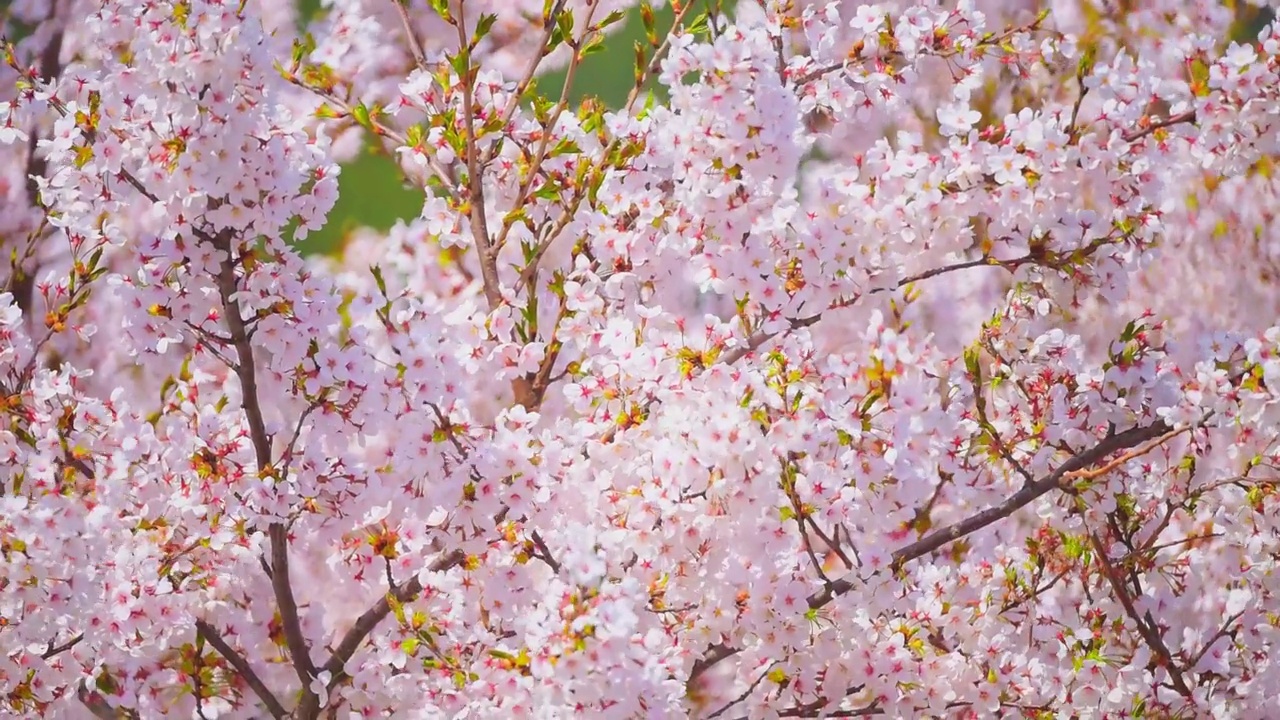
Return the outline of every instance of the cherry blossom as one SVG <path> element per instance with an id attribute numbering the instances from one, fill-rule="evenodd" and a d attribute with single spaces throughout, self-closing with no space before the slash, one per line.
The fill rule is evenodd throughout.
<path id="1" fill-rule="evenodd" d="M 1276 217 L 1280 186 L 1280 23 L 1259 3 L 920 2 L 672 2 L 670 26 L 644 1 L 633 9 L 643 32 L 622 106 L 570 101 L 573 82 L 634 7 L 625 1 L 327 0 L 313 19 L 292 4 L 193 0 L 24 0 L 0 10 L 5 38 L 0 99 L 0 492 L 0 699 L 18 717 L 596 717 L 1266 717 L 1273 714 L 1280 600 L 1273 588 L 1279 530 L 1280 343 Z M 386 231 L 356 230 L 334 257 L 304 256 L 299 243 L 330 220 L 343 163 L 367 145 L 387 154 L 425 198 L 421 214 Z M 566 70 L 564 87 L 538 83 L 554 68 Z"/>

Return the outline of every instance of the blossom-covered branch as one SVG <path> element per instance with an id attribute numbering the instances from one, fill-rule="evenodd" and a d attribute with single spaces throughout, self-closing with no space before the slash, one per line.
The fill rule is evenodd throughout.
<path id="1" fill-rule="evenodd" d="M 1280 26 L 1261 4 L 1189 0 L 1173 15 L 1151 4 L 969 0 L 945 6 L 902 0 L 874 4 L 768 0 L 655 5 L 627 0 L 333 0 L 308 18 L 291 2 L 36 0 L 0 8 L 0 246 L 0 641 L 0 700 L 19 717 L 593 717 L 606 718 L 1267 716 L 1279 678 L 1275 535 L 1280 531 L 1280 260 L 1275 211 L 1280 196 Z M 343 175 L 365 151 L 390 156 L 424 205 L 389 229 L 354 228 L 324 257 L 310 235 L 346 222 L 332 215 Z M 636 36 L 613 106 L 584 92 L 628 22 Z"/>

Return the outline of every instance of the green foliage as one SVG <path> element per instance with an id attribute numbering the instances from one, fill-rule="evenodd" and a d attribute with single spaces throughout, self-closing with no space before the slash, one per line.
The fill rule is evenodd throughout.
<path id="1" fill-rule="evenodd" d="M 344 238 L 355 228 L 365 226 L 384 231 L 394 226 L 397 220 L 410 220 L 420 212 L 423 201 L 422 191 L 406 186 L 395 162 L 374 147 L 367 147 L 361 156 L 343 167 L 339 185 L 339 198 L 324 228 L 314 232 L 298 245 L 301 251 L 308 254 L 330 254 L 340 251 Z M 638 6 L 619 21 L 623 25 L 606 38 L 600 50 L 585 58 L 569 94 L 570 107 L 576 107 L 585 97 L 596 97 L 608 108 L 618 108 L 626 101 L 634 71 L 633 43 L 644 39 L 646 34 Z M 540 92 L 554 100 L 559 97 L 567 72 L 561 69 L 541 76 L 538 85 Z M 670 5 L 653 11 L 657 32 L 662 35 L 672 26 L 673 14 Z M 300 19 L 312 18 L 319 10 L 319 0 L 302 0 Z"/>

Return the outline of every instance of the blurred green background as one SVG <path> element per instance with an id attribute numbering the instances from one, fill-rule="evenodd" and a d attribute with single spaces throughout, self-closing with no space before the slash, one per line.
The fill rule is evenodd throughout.
<path id="1" fill-rule="evenodd" d="M 299 246 L 304 253 L 335 253 L 341 249 L 343 238 L 360 225 L 386 231 L 401 219 L 407 220 L 418 215 L 423 203 L 423 192 L 404 183 L 397 165 L 373 144 L 367 144 L 361 156 L 343 167 L 339 182 L 340 194 L 324 228 L 309 235 Z M 634 74 L 634 42 L 644 40 L 644 30 L 638 7 L 629 13 L 624 26 L 609 37 L 603 50 L 586 58 L 576 74 L 570 96 L 574 107 L 587 96 L 595 96 L 612 108 L 621 107 L 630 91 Z M 565 70 L 544 74 L 538 81 L 538 88 L 549 97 L 559 98 L 565 78 Z M 660 33 L 671 26 L 673 19 L 672 9 L 668 6 L 655 10 L 656 25 Z M 302 18 L 313 17 L 319 10 L 319 0 L 304 0 Z"/>
<path id="2" fill-rule="evenodd" d="M 341 249 L 344 238 L 355 228 L 365 226 L 384 231 L 391 228 L 398 220 L 413 218 L 420 212 L 423 199 L 423 191 L 405 185 L 398 168 L 374 143 L 368 143 L 358 158 L 344 166 L 339 185 L 339 198 L 324 228 L 311 234 L 299 247 L 305 253 L 335 253 Z M 598 97 L 608 107 L 617 108 L 623 103 L 632 86 L 635 41 L 644 41 L 645 34 L 638 6 L 629 12 L 621 28 L 608 38 L 602 51 L 587 58 L 576 76 L 569 98 L 575 107 L 586 96 Z M 1255 42 L 1258 31 L 1276 15 L 1272 8 L 1259 8 L 1238 0 L 1222 0 L 1235 9 L 1237 19 L 1229 39 L 1240 42 Z M 538 88 L 548 96 L 559 98 L 566 72 L 561 70 L 541 76 Z M 662 6 L 655 11 L 657 32 L 661 35 L 672 25 L 673 14 L 669 4 L 663 0 L 649 0 Z M 320 14 L 320 0 L 300 0 L 299 24 L 304 24 Z M 14 40 L 22 37 L 28 28 L 10 27 Z M 702 7 L 692 9 L 693 16 L 700 14 Z M 0 9 L 4 9 L 5 1 L 0 0 Z M 700 4 L 709 0 L 690 0 Z M 723 2 L 725 8 L 733 5 L 729 2 Z"/>
<path id="3" fill-rule="evenodd" d="M 335 253 L 341 249 L 343 239 L 354 227 L 365 226 L 386 231 L 400 219 L 409 219 L 419 214 L 423 200 L 422 191 L 405 185 L 396 164 L 370 144 L 359 158 L 345 165 L 340 180 L 340 196 L 324 228 L 310 235 L 300 246 L 304 253 Z M 631 88 L 634 64 L 634 43 L 645 39 L 638 6 L 628 14 L 623 27 L 608 38 L 603 51 L 587 58 L 576 76 L 570 96 L 574 107 L 584 97 L 595 96 L 611 108 L 620 108 Z M 1246 43 L 1255 41 L 1257 34 L 1275 14 L 1270 8 L 1255 8 L 1246 3 L 1223 0 L 1236 5 L 1238 23 L 1232 28 L 1231 39 Z M 561 70 L 544 75 L 539 81 L 539 89 L 549 97 L 559 97 L 566 73 Z M 655 11 L 657 29 L 660 34 L 672 25 L 673 15 L 669 3 Z M 303 18 L 313 17 L 319 10 L 319 0 L 302 0 Z M 694 8 L 694 15 L 698 15 L 702 8 Z"/>

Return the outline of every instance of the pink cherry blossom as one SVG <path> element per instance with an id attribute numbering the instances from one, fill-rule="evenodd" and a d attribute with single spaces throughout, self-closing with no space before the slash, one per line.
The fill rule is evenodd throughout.
<path id="1" fill-rule="evenodd" d="M 625 103 L 612 109 L 537 82 L 553 67 L 578 78 L 634 5 L 620 0 L 531 2 L 330 0 L 300 27 L 294 3 L 24 0 L 4 8 L 0 147 L 0 699 L 14 717 L 535 717 L 1271 717 L 1279 674 L 1274 540 L 1280 529 L 1280 344 L 1276 208 L 1280 203 L 1280 24 L 1258 3 L 847 2 L 671 3 L 672 26 L 635 7 L 642 33 Z M 297 242 L 330 221 L 343 162 L 373 144 L 425 195 L 421 214 L 385 232 L 357 229 L 336 257 L 303 256 Z"/>

